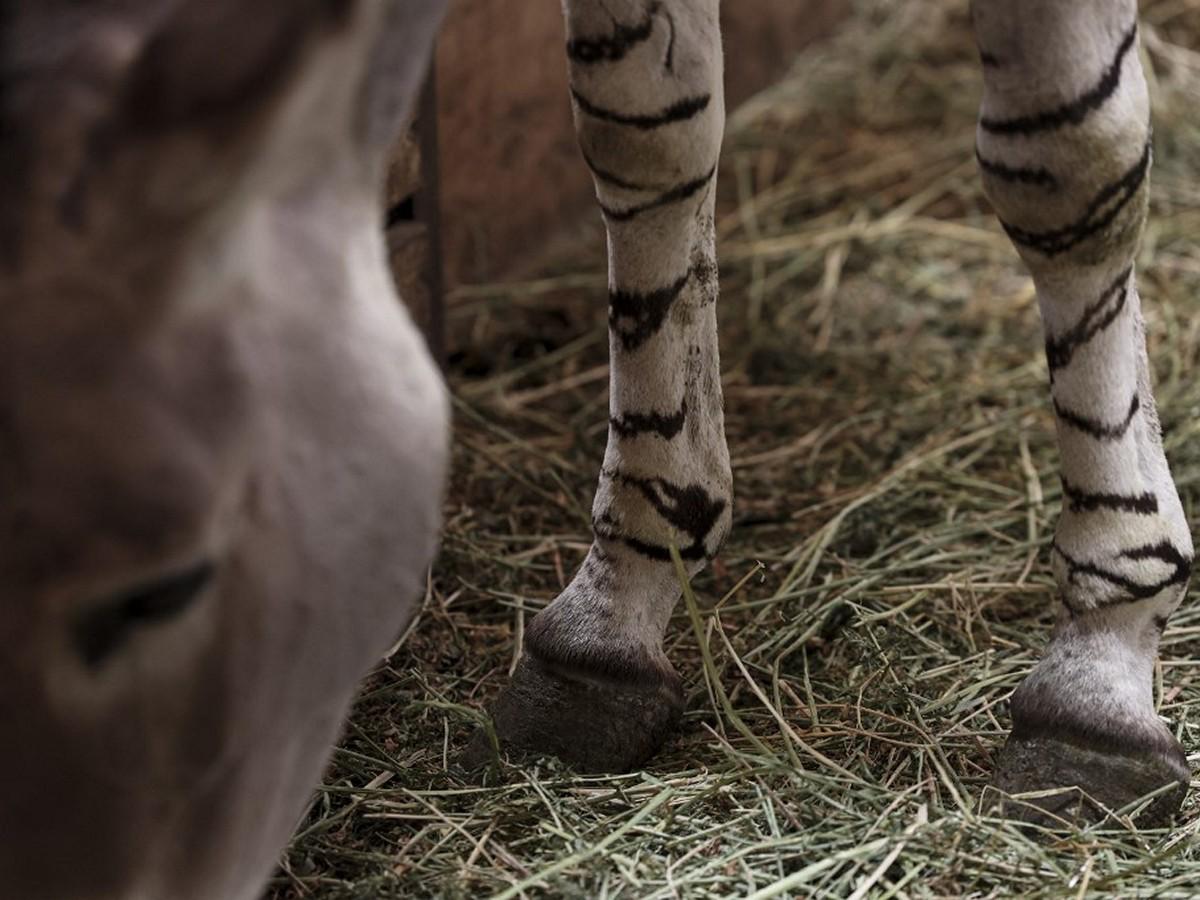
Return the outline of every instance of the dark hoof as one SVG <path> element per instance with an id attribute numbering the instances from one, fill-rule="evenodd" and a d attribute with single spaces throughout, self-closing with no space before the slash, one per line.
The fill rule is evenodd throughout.
<path id="1" fill-rule="evenodd" d="M 492 709 L 494 734 L 482 727 L 476 730 L 460 761 L 467 769 L 479 769 L 496 760 L 496 750 L 513 757 L 555 756 L 578 771 L 592 773 L 621 773 L 636 768 L 652 756 L 676 728 L 683 709 L 682 685 L 673 670 L 638 684 L 564 671 L 526 652 L 508 686 L 501 692 Z"/>
<path id="2" fill-rule="evenodd" d="M 1000 804 L 1000 813 L 1010 819 L 1050 827 L 1079 827 L 1100 823 L 1116 813 L 1131 813 L 1138 828 L 1152 828 L 1168 824 L 1181 805 L 1187 789 L 1190 773 L 1182 747 L 1172 738 L 1170 748 L 1122 754 L 1092 749 L 1049 737 L 1009 738 L 998 759 L 992 786 L 1007 796 Z M 1155 794 L 1143 804 L 1136 803 L 1151 794 Z M 1011 799 L 1014 794 L 1031 794 Z"/>

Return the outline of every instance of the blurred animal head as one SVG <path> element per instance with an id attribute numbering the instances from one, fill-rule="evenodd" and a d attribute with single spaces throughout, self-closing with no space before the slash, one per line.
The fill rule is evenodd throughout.
<path id="1" fill-rule="evenodd" d="M 267 0 L 249 7 L 234 0 L 12 0 L 0 6 L 0 529 L 0 880 L 5 895 L 26 898 L 238 898 L 254 896 L 308 798 L 359 678 L 405 621 L 434 544 L 445 449 L 445 408 L 439 379 L 391 287 L 378 228 L 377 193 L 385 151 L 418 86 L 442 0 L 386 5 L 375 0 Z"/>

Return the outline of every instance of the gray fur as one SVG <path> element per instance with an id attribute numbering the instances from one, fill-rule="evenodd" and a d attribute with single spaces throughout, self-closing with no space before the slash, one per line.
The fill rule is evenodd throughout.
<path id="1" fill-rule="evenodd" d="M 0 719 L 0 773 L 19 773 L 0 787 L 0 886 L 25 900 L 248 900 L 258 892 L 320 773 L 358 681 L 409 617 L 434 547 L 447 454 L 447 412 L 442 383 L 389 281 L 376 209 L 387 142 L 411 106 L 443 6 L 442 0 L 262 0 L 250 18 L 234 0 L 17 0 L 6 7 L 0 43 L 0 239 Z M 1182 795 L 1187 760 L 1154 709 L 1149 682 L 1162 628 L 1186 590 L 1193 545 L 1162 449 L 1132 265 L 1147 206 L 1149 105 L 1137 55 L 1134 0 L 976 0 L 973 11 L 986 74 L 977 148 L 990 197 L 1034 277 L 1045 324 L 1066 498 L 1052 562 L 1066 605 L 1043 659 L 1012 698 L 1014 734 L 999 760 L 996 785 L 1006 792 L 1079 785 L 1112 807 L 1162 787 L 1151 815 L 1168 818 Z M 577 134 L 608 229 L 612 422 L 593 511 L 594 545 L 565 591 L 530 624 L 525 656 L 494 710 L 502 749 L 554 753 L 590 770 L 640 766 L 669 734 L 682 711 L 683 685 L 661 648 L 680 590 L 669 552 L 674 545 L 693 574 L 717 552 L 732 523 L 732 480 L 724 433 L 715 309 L 714 182 L 724 123 L 718 0 L 564 0 Z M 1095 806 L 1041 805 L 1088 818 Z"/>
<path id="2" fill-rule="evenodd" d="M 379 3 L 266 0 L 248 17 L 243 4 L 226 2 L 29 2 L 8 4 L 3 29 L 2 155 L 25 163 L 0 172 L 20 239 L 0 263 L 0 700 L 0 894 L 30 900 L 248 900 L 259 893 L 328 759 L 356 686 L 410 616 L 434 547 L 447 448 L 445 395 L 437 372 L 392 288 L 377 217 L 384 147 L 369 141 L 362 110 L 402 107 L 415 91 L 440 9 L 426 2 L 407 26 L 412 57 L 391 104 L 374 103 L 366 61 L 379 34 Z M 212 575 L 184 597 L 165 596 L 154 587 L 209 566 Z"/>

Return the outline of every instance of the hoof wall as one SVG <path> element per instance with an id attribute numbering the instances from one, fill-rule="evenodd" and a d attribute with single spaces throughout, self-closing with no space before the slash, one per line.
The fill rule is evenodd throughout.
<path id="1" fill-rule="evenodd" d="M 509 685 L 501 693 L 491 711 L 500 752 L 515 757 L 555 756 L 581 773 L 620 773 L 636 768 L 649 759 L 675 730 L 683 709 L 682 688 L 673 672 L 650 684 L 635 684 L 563 672 L 527 653 L 523 656 Z M 478 728 L 460 760 L 466 769 L 478 769 L 495 760 L 496 748 L 487 729 Z"/>
<path id="2" fill-rule="evenodd" d="M 1000 813 L 1013 820 L 1050 827 L 1079 827 L 1100 823 L 1123 811 L 1133 815 L 1133 822 L 1142 829 L 1166 825 L 1178 810 L 1185 795 L 1190 774 L 1182 748 L 1171 738 L 1174 747 L 1122 754 L 1098 750 L 1047 737 L 1025 738 L 1010 737 L 998 759 L 992 785 L 1005 795 L 1031 795 L 1017 798 L 1007 797 L 1000 802 Z M 1136 803 L 1146 797 L 1145 804 Z"/>

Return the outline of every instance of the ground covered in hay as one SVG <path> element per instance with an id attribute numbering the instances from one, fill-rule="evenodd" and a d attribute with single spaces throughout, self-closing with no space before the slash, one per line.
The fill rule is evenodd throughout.
<path id="1" fill-rule="evenodd" d="M 681 732 L 641 773 L 582 778 L 553 764 L 504 768 L 496 784 L 478 787 L 456 775 L 452 760 L 519 653 L 523 622 L 555 596 L 589 546 L 589 506 L 606 433 L 606 331 L 600 235 L 531 282 L 459 290 L 452 311 L 457 442 L 444 545 L 418 620 L 366 685 L 330 771 L 272 886 L 274 899 L 418 897 L 931 897 L 1030 895 L 1193 896 L 1200 888 L 1200 789 L 1171 830 L 1139 832 L 1122 824 L 1037 840 L 978 811 L 993 757 L 1007 733 L 1007 696 L 1036 660 L 1053 618 L 1047 548 L 1061 503 L 1038 317 L 1031 284 L 982 200 L 972 150 L 979 81 L 963 2 L 868 2 L 842 36 L 800 58 L 791 77 L 732 116 L 721 177 L 722 339 L 728 428 L 737 483 L 734 537 L 678 610 L 668 652 L 688 684 L 688 709 Z M 1168 451 L 1190 512 L 1200 497 L 1200 52 L 1200 8 L 1191 0 L 1144 3 L 1144 41 L 1157 95 L 1153 211 L 1139 267 Z M 1200 755 L 1200 605 L 1187 604 L 1167 630 L 1156 699 L 1194 758 Z"/>

